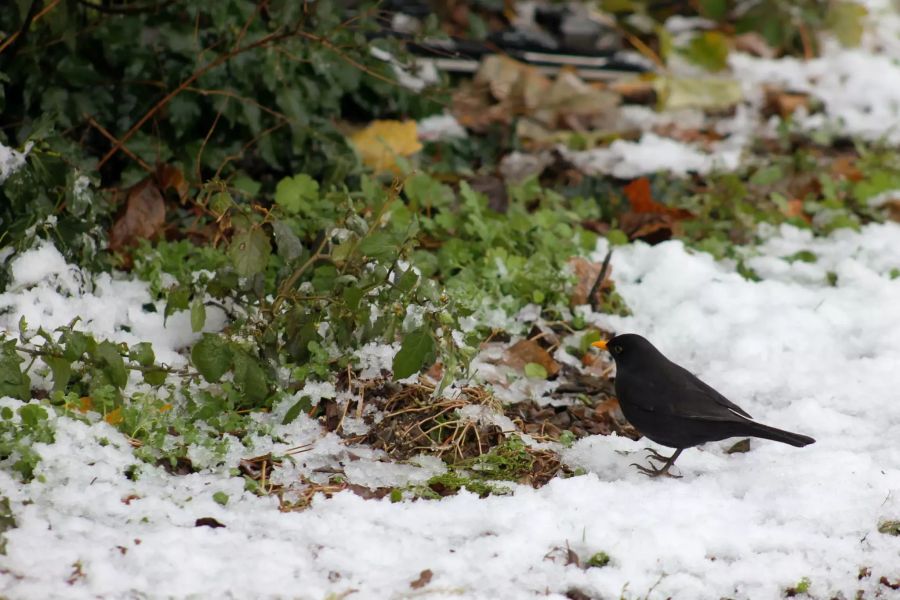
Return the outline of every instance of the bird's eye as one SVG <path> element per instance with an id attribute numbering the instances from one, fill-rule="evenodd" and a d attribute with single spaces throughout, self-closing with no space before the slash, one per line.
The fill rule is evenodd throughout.
<path id="1" fill-rule="evenodd" d="M 619 345 L 615 345 L 612 349 L 615 354 L 619 354 L 622 353 L 623 348 Z"/>

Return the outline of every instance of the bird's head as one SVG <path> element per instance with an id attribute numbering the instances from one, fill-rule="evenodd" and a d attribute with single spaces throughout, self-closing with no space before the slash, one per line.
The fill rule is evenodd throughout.
<path id="1" fill-rule="evenodd" d="M 610 352 L 617 365 L 636 364 L 652 356 L 658 355 L 659 351 L 646 339 L 639 335 L 635 334 L 623 334 L 615 336 L 608 340 L 600 340 L 591 344 L 594 347 Z"/>

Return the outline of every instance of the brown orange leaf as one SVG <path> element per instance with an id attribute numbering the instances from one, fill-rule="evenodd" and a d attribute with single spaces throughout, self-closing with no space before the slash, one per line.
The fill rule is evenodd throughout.
<path id="1" fill-rule="evenodd" d="M 531 363 L 536 363 L 542 366 L 546 370 L 548 377 L 553 377 L 560 371 L 560 364 L 543 348 L 536 341 L 529 339 L 523 339 L 516 343 L 505 351 L 503 361 L 503 363 L 518 370 L 524 370 L 526 364 Z"/>
<path id="2" fill-rule="evenodd" d="M 414 589 L 419 589 L 427 585 L 431 580 L 433 576 L 433 572 L 429 569 L 426 569 L 422 571 L 417 579 L 410 583 L 410 587 Z"/>
<path id="3" fill-rule="evenodd" d="M 128 197 L 124 211 L 120 213 L 111 230 L 109 246 L 111 250 L 116 251 L 135 245 L 142 239 L 152 239 L 161 232 L 165 222 L 165 205 L 163 197 L 157 185 L 149 179 L 145 179 L 132 187 L 128 193 Z"/>
<path id="4" fill-rule="evenodd" d="M 694 215 L 683 209 L 669 207 L 654 200 L 653 197 L 649 179 L 646 177 L 640 177 L 627 184 L 622 190 L 629 201 L 635 213 L 652 213 L 667 214 L 677 218 L 688 218 Z"/>
<path id="5" fill-rule="evenodd" d="M 116 425 L 120 423 L 124 420 L 122 413 L 121 408 L 117 408 L 105 415 L 104 420 L 111 425 Z"/>

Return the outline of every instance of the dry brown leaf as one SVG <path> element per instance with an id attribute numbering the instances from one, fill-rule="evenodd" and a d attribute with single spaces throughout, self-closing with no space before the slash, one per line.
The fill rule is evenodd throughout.
<path id="1" fill-rule="evenodd" d="M 843 155 L 836 158 L 831 164 L 830 168 L 831 172 L 835 177 L 849 180 L 855 182 L 860 181 L 865 176 L 862 172 L 856 165 L 857 158 L 852 155 Z"/>
<path id="2" fill-rule="evenodd" d="M 160 189 L 164 192 L 170 189 L 174 189 L 178 195 L 181 203 L 185 202 L 188 196 L 190 188 L 189 184 L 180 169 L 171 165 L 165 164 L 157 166 L 156 179 L 157 183 Z"/>
<path id="3" fill-rule="evenodd" d="M 732 42 L 736 50 L 760 57 L 769 59 L 774 58 L 776 54 L 775 50 L 771 47 L 762 35 L 756 32 L 748 32 L 734 36 Z"/>
<path id="4" fill-rule="evenodd" d="M 505 351 L 502 363 L 518 370 L 523 371 L 526 364 L 531 363 L 536 363 L 542 366 L 546 370 L 548 377 L 553 377 L 558 374 L 560 367 L 559 363 L 543 348 L 536 341 L 529 339 L 524 339 L 514 344 Z"/>
<path id="5" fill-rule="evenodd" d="M 802 93 L 792 92 L 770 87 L 765 88 L 765 99 L 763 109 L 763 114 L 767 116 L 779 115 L 783 118 L 786 118 L 802 107 L 808 109 L 810 104 L 810 98 L 808 94 Z"/>
<path id="6" fill-rule="evenodd" d="M 612 82 L 609 87 L 610 91 L 618 94 L 622 97 L 623 101 L 636 104 L 655 105 L 658 100 L 656 88 L 652 80 L 635 78 Z"/>
<path id="7" fill-rule="evenodd" d="M 424 569 L 420 574 L 418 578 L 410 583 L 410 587 L 413 589 L 419 589 L 427 585 L 431 580 L 433 576 L 433 572 L 429 569 Z"/>
<path id="8" fill-rule="evenodd" d="M 418 139 L 416 121 L 376 120 L 363 129 L 352 135 L 350 139 L 360 155 L 363 163 L 377 172 L 384 172 L 389 171 L 398 172 L 399 168 L 396 162 L 397 157 L 408 157 L 421 150 L 422 146 Z"/>
<path id="9" fill-rule="evenodd" d="M 628 184 L 622 189 L 630 203 L 633 211 L 636 213 L 645 213 L 666 214 L 678 218 L 688 218 L 693 215 L 689 212 L 682 209 L 669 207 L 654 200 L 652 196 L 652 192 L 649 179 L 645 177 L 639 177 Z"/>
<path id="10" fill-rule="evenodd" d="M 111 250 L 116 251 L 135 245 L 142 239 L 152 239 L 161 233 L 165 222 L 165 202 L 157 184 L 149 179 L 145 179 L 134 186 L 129 190 L 126 204 L 123 212 L 119 215 L 110 232 L 110 239 L 109 246 Z"/>
<path id="11" fill-rule="evenodd" d="M 570 297 L 570 305 L 577 306 L 589 303 L 588 295 L 600 274 L 602 268 L 602 264 L 592 262 L 582 257 L 573 257 L 569 259 L 568 263 L 572 268 L 576 277 L 577 281 L 575 288 Z M 599 300 L 601 289 L 609 287 L 610 275 L 612 270 L 610 265 L 607 271 L 604 280 L 595 292 L 595 300 Z"/>

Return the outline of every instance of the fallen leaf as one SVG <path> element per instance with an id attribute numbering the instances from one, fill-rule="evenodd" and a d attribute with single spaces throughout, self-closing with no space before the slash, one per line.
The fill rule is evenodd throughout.
<path id="1" fill-rule="evenodd" d="M 857 157 L 850 155 L 843 155 L 838 157 L 831 163 L 830 168 L 831 172 L 835 177 L 849 180 L 855 182 L 862 180 L 864 176 L 863 172 L 856 166 Z"/>
<path id="2" fill-rule="evenodd" d="M 735 80 L 719 78 L 683 78 L 659 77 L 654 80 L 654 85 L 660 105 L 659 109 L 674 110 L 685 108 L 695 108 L 709 110 L 720 110 L 729 108 L 743 100 L 743 92 L 740 82 Z"/>
<path id="3" fill-rule="evenodd" d="M 893 590 L 897 590 L 900 589 L 900 578 L 892 580 L 889 580 L 886 576 L 882 576 L 879 580 L 879 583 L 884 586 L 888 587 Z"/>
<path id="4" fill-rule="evenodd" d="M 735 443 L 725 450 L 726 454 L 745 453 L 749 452 L 751 449 L 751 442 L 749 438 L 745 438 Z"/>
<path id="5" fill-rule="evenodd" d="M 110 234 L 109 248 L 115 252 L 136 245 L 141 240 L 154 238 L 161 232 L 165 223 L 165 205 L 163 197 L 157 184 L 149 179 L 145 179 L 134 186 L 129 190 L 124 210 L 120 213 L 112 227 Z"/>
<path id="6" fill-rule="evenodd" d="M 595 284 L 602 267 L 601 263 L 592 262 L 582 257 L 574 257 L 569 259 L 568 264 L 572 269 L 577 281 L 575 287 L 570 296 L 570 305 L 575 306 L 583 305 L 589 303 L 588 295 Z M 601 289 L 609 287 L 610 275 L 612 270 L 611 265 L 608 269 L 603 281 L 597 288 L 594 300 L 598 301 L 601 294 Z"/>
<path id="7" fill-rule="evenodd" d="M 558 374 L 560 367 L 559 363 L 543 348 L 535 341 L 531 339 L 523 339 L 509 347 L 504 353 L 502 363 L 520 371 L 524 371 L 526 365 L 530 363 L 534 363 L 544 368 L 548 377 L 553 377 Z"/>
<path id="8" fill-rule="evenodd" d="M 810 98 L 808 94 L 795 92 L 786 91 L 778 88 L 766 87 L 762 112 L 764 116 L 769 116 L 778 115 L 785 119 L 801 108 L 809 109 L 810 103 Z"/>
<path id="9" fill-rule="evenodd" d="M 419 589 L 427 585 L 431 580 L 433 576 L 433 572 L 429 569 L 426 569 L 422 571 L 417 579 L 410 583 L 410 587 L 413 589 Z"/>
<path id="10" fill-rule="evenodd" d="M 368 126 L 352 135 L 350 139 L 356 149 L 359 153 L 364 164 L 371 168 L 376 172 L 384 172 L 389 171 L 398 172 L 399 168 L 396 161 L 397 157 L 408 157 L 423 149 L 417 134 L 417 125 L 415 121 L 378 120 L 373 122 Z"/>
<path id="11" fill-rule="evenodd" d="M 121 408 L 117 408 L 110 412 L 104 417 L 104 421 L 111 425 L 116 425 L 120 423 L 124 420 L 122 413 Z"/>
<path id="12" fill-rule="evenodd" d="M 649 213 L 666 214 L 681 218 L 687 218 L 693 216 L 690 212 L 677 208 L 669 207 L 654 200 L 652 195 L 652 191 L 649 179 L 646 177 L 641 177 L 632 181 L 623 188 L 623 192 L 631 205 L 633 211 L 637 213 Z"/>
<path id="13" fill-rule="evenodd" d="M 770 46 L 766 40 L 760 33 L 753 31 L 734 36 L 732 40 L 735 50 L 763 58 L 771 59 L 776 56 L 775 49 Z"/>
<path id="14" fill-rule="evenodd" d="M 204 517 L 196 519 L 195 523 L 195 527 L 199 527 L 204 526 L 214 528 L 223 528 L 226 526 L 212 517 Z"/>
<path id="15" fill-rule="evenodd" d="M 126 505 L 130 505 L 133 500 L 140 499 L 141 497 L 137 495 L 133 494 L 131 494 L 122 498 L 120 501 Z"/>

